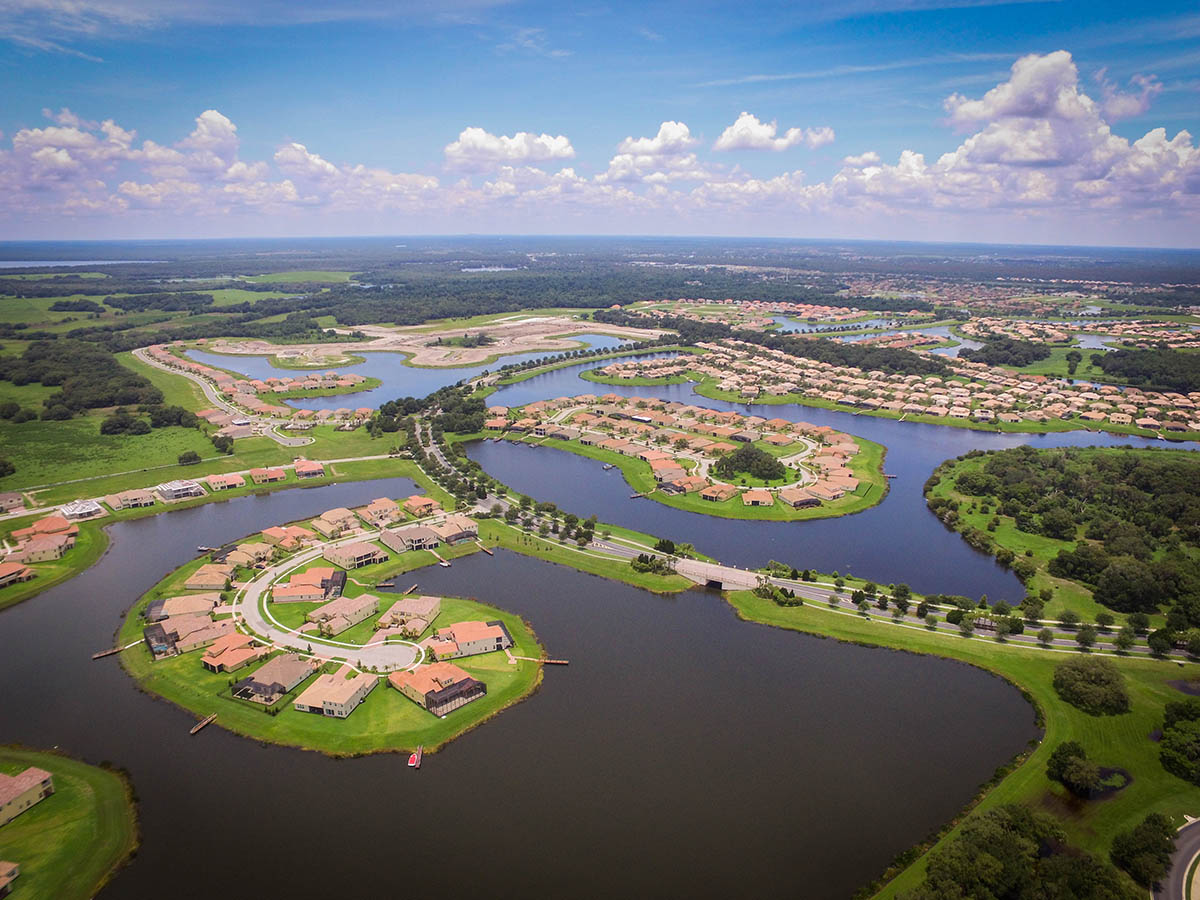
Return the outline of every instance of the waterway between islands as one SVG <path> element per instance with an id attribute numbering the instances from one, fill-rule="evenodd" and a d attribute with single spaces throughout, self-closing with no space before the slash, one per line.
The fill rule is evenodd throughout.
<path id="1" fill-rule="evenodd" d="M 61 748 L 94 763 L 107 759 L 130 770 L 139 796 L 144 841 L 137 857 L 100 896 L 159 900 L 163 884 L 187 883 L 187 894 L 242 897 L 439 895 L 706 896 L 793 894 L 799 884 L 807 898 L 847 897 L 907 847 L 949 819 L 993 771 L 1035 736 L 1032 712 L 1013 687 L 977 669 L 948 660 L 843 644 L 739 621 L 719 595 L 696 590 L 668 598 L 503 551 L 413 573 L 422 591 L 475 597 L 526 616 L 551 654 L 572 664 L 550 670 L 536 695 L 448 745 L 415 774 L 397 754 L 345 760 L 255 743 L 213 727 L 189 738 L 192 716 L 140 692 L 113 657 L 93 663 L 89 654 L 109 645 L 127 607 L 166 573 L 195 556 L 197 544 L 218 545 L 271 525 L 414 490 L 412 482 L 397 478 L 247 496 L 111 526 L 112 545 L 98 564 L 74 579 L 0 614 L 0 741 Z M 925 509 L 920 487 L 937 462 L 979 446 L 1151 443 L 1080 432 L 1041 437 L 951 429 L 796 406 L 761 406 L 755 412 L 827 424 L 886 444 L 893 489 L 881 506 L 841 519 L 786 524 L 712 519 L 629 498 L 620 476 L 574 455 L 487 442 L 472 450 L 492 475 L 573 511 L 691 542 L 727 563 L 757 565 L 769 558 L 970 595 L 1015 596 L 1016 580 L 940 525 Z M 580 392 L 652 395 L 720 408 L 747 408 L 696 397 L 690 385 L 610 389 L 577 378 L 592 362 L 542 375 L 497 391 L 491 402 L 511 405 Z"/>
<path id="2" fill-rule="evenodd" d="M 739 621 L 719 595 L 698 590 L 666 598 L 500 550 L 413 573 L 423 592 L 476 597 L 526 616 L 552 654 L 572 662 L 551 670 L 537 694 L 452 743 L 413 773 L 399 754 L 344 760 L 256 743 L 213 727 L 189 738 L 190 715 L 140 692 L 113 657 L 92 663 L 90 653 L 108 645 L 128 605 L 166 572 L 193 557 L 197 543 L 217 544 L 282 521 L 411 491 L 411 481 L 392 479 L 249 496 L 111 526 L 112 544 L 100 563 L 73 580 L 0 614 L 0 733 L 4 741 L 60 748 L 94 762 L 110 760 L 130 770 L 139 797 L 143 842 L 136 858 L 100 897 L 159 900 L 163 885 L 186 879 L 186 895 L 230 898 L 423 895 L 458 896 L 707 896 L 791 894 L 801 884 L 807 898 L 845 898 L 902 850 L 951 817 L 993 771 L 1036 735 L 1031 709 L 1011 686 L 980 670 L 948 660 L 843 644 Z"/>

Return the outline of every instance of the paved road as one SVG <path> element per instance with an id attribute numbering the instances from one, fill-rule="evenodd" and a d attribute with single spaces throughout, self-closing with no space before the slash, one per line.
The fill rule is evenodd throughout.
<path id="1" fill-rule="evenodd" d="M 232 415 L 245 417 L 258 426 L 260 432 L 283 446 L 298 447 L 312 443 L 314 439 L 310 437 L 294 437 L 283 435 L 275 429 L 287 420 L 259 416 L 241 409 L 224 399 L 210 381 L 198 374 L 170 367 L 148 354 L 144 348 L 139 348 L 132 351 L 134 356 L 142 362 L 168 373 L 184 377 L 200 386 L 208 402 Z"/>
<path id="2" fill-rule="evenodd" d="M 301 633 L 285 627 L 276 620 L 261 602 L 273 582 L 282 575 L 321 558 L 326 547 L 361 541 L 369 541 L 377 536 L 377 532 L 359 533 L 349 537 L 321 544 L 260 572 L 238 592 L 233 604 L 235 613 L 247 631 L 273 645 L 306 653 L 311 646 L 313 655 L 321 658 L 347 662 L 357 668 L 370 668 L 387 671 L 411 668 L 420 657 L 419 647 L 411 642 L 376 643 L 364 646 L 340 642 L 336 639 Z"/>
<path id="3" fill-rule="evenodd" d="M 1171 859 L 1171 869 L 1159 888 L 1152 894 L 1156 900 L 1190 900 L 1186 893 L 1187 874 L 1192 862 L 1200 852 L 1200 820 L 1194 820 L 1178 831 L 1176 839 L 1176 850 Z"/>

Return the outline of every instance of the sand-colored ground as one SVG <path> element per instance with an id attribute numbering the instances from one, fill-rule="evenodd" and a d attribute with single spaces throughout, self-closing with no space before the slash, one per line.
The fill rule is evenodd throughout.
<path id="1" fill-rule="evenodd" d="M 563 316 L 517 317 L 468 328 L 450 326 L 434 331 L 418 331 L 429 326 L 397 327 L 366 325 L 351 329 L 335 329 L 341 334 L 355 330 L 368 335 L 369 340 L 353 343 L 320 343 L 282 346 L 259 340 L 222 339 L 210 340 L 207 348 L 219 353 L 275 356 L 291 365 L 331 367 L 344 363 L 347 356 L 367 352 L 401 352 L 409 355 L 409 364 L 427 367 L 456 367 L 480 364 L 496 356 L 543 351 L 550 355 L 578 349 L 584 345 L 569 336 L 587 333 L 601 333 L 635 341 L 656 339 L 666 332 L 652 328 L 633 328 L 605 325 Z M 435 343 L 439 337 L 444 340 L 485 332 L 494 341 L 484 346 L 467 348 Z"/>

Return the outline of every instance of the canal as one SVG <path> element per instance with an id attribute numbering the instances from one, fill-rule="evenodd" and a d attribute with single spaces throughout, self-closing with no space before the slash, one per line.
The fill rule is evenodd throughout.
<path id="1" fill-rule="evenodd" d="M 345 760 L 254 743 L 213 727 L 189 738 L 192 716 L 139 692 L 114 657 L 92 663 L 90 653 L 109 645 L 126 608 L 165 573 L 194 556 L 197 543 L 217 545 L 276 523 L 412 491 L 412 482 L 394 478 L 250 496 L 110 526 L 111 546 L 98 564 L 71 581 L 0 614 L 0 734 L 6 742 L 58 748 L 93 762 L 108 760 L 130 770 L 138 795 L 143 838 L 137 858 L 100 894 L 104 898 L 158 900 L 167 884 L 183 895 L 231 898 L 418 895 L 695 897 L 793 894 L 800 884 L 806 897 L 846 898 L 905 848 L 950 818 L 994 770 L 1036 735 L 1031 709 L 1011 686 L 976 668 L 937 658 L 843 644 L 739 621 L 718 595 L 696 590 L 667 598 L 510 553 L 481 554 L 414 574 L 423 592 L 474 596 L 526 616 L 551 654 L 572 664 L 551 669 L 537 694 L 433 755 L 417 774 L 397 754 Z"/>
<path id="2" fill-rule="evenodd" d="M 698 396 L 690 383 L 650 387 L 596 384 L 577 377 L 596 363 L 586 363 L 549 372 L 498 390 L 488 401 L 515 407 L 540 399 L 586 393 L 649 396 L 712 408 L 831 426 L 886 446 L 885 472 L 890 475 L 889 492 L 881 504 L 852 516 L 788 523 L 724 519 L 678 510 L 647 499 L 634 499 L 619 470 L 604 471 L 600 462 L 564 452 L 489 441 L 472 444 L 467 451 L 491 476 L 539 500 L 554 502 L 567 511 L 688 543 L 728 564 L 756 568 L 773 559 L 801 568 L 852 574 L 885 583 L 907 583 L 920 592 L 954 593 L 1017 603 L 1025 594 L 1018 580 L 989 556 L 972 549 L 955 533 L 948 530 L 925 508 L 922 486 L 939 462 L 975 449 L 1002 449 L 1028 443 L 1036 447 L 1081 446 L 1168 446 L 1161 441 L 1083 431 L 1035 435 L 985 431 L 917 423 L 790 404 L 737 404 Z M 1196 443 L 1171 445 L 1196 449 Z"/>

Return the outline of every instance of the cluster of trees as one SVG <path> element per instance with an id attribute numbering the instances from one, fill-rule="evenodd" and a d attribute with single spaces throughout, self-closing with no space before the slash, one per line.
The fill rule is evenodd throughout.
<path id="1" fill-rule="evenodd" d="M 0 404 L 0 419 L 9 421 L 15 424 L 19 424 L 28 421 L 34 420 L 38 418 L 37 413 L 30 409 L 21 407 L 19 403 L 15 401 L 6 401 Z"/>
<path id="2" fill-rule="evenodd" d="M 64 299 L 53 302 L 49 307 L 49 311 L 63 312 L 104 313 L 105 307 L 94 301 L 86 299 Z"/>
<path id="3" fill-rule="evenodd" d="M 635 572 L 668 575 L 674 572 L 673 560 L 655 555 L 642 553 L 630 560 L 630 565 Z"/>
<path id="4" fill-rule="evenodd" d="M 1124 349 L 1092 354 L 1092 363 L 1107 375 L 1148 389 L 1186 393 L 1200 390 L 1200 354 L 1163 348 L 1159 349 Z"/>
<path id="5" fill-rule="evenodd" d="M 1045 898 L 1091 898 L 1098 900 L 1133 900 L 1142 896 L 1114 868 L 1089 853 L 1067 845 L 1062 830 L 1050 816 L 1017 804 L 996 808 L 967 820 L 956 839 L 930 853 L 925 879 L 916 889 L 904 895 L 905 900 L 959 900 L 970 897 L 997 900 L 1041 900 Z"/>
<path id="6" fill-rule="evenodd" d="M 934 354 L 920 354 L 905 350 L 826 339 L 752 330 L 739 330 L 720 322 L 695 320 L 674 316 L 653 319 L 654 326 L 675 330 L 680 334 L 679 343 L 690 344 L 732 338 L 800 358 L 810 359 L 838 366 L 850 366 L 899 374 L 936 375 L 946 373 L 947 367 L 943 360 Z M 648 320 L 630 314 L 622 309 L 600 309 L 592 315 L 595 320 L 609 324 L 644 327 Z"/>
<path id="7" fill-rule="evenodd" d="M 62 388 L 44 400 L 44 419 L 65 419 L 82 410 L 110 406 L 146 404 L 162 404 L 162 394 L 148 379 L 122 366 L 110 352 L 91 344 L 69 340 L 33 342 L 20 356 L 0 357 L 0 379 L 19 385 L 34 383 Z"/>
<path id="8" fill-rule="evenodd" d="M 1055 748 L 1047 764 L 1047 777 L 1061 784 L 1074 795 L 1085 798 L 1089 797 L 1102 786 L 1102 778 L 1099 766 L 1089 759 L 1083 747 L 1075 741 L 1066 741 Z"/>
<path id="9" fill-rule="evenodd" d="M 1099 656 L 1080 656 L 1056 665 L 1053 677 L 1053 685 L 1057 694 L 1066 702 L 1094 716 L 1123 714 L 1131 709 L 1131 703 L 1123 675 L 1112 661 Z"/>
<path id="10" fill-rule="evenodd" d="M 1189 454 L 1166 454 L 1151 450 L 1035 449 L 1025 446 L 986 454 L 984 465 L 970 465 L 953 475 L 956 491 L 978 499 L 980 512 L 995 512 L 988 529 L 998 526 L 1001 516 L 1012 517 L 1018 530 L 1063 541 L 1077 541 L 1076 546 L 1063 548 L 1048 564 L 1049 573 L 1090 585 L 1096 600 L 1121 612 L 1155 612 L 1161 604 L 1173 604 L 1181 617 L 1177 628 L 1200 623 L 1200 460 Z M 931 497 L 928 504 L 946 523 L 956 527 L 961 520 L 955 501 Z M 940 468 L 927 486 L 927 493 L 948 471 Z M 985 456 L 974 450 L 959 461 Z M 991 537 L 980 531 L 978 536 L 990 546 Z"/>
<path id="11" fill-rule="evenodd" d="M 984 341 L 982 347 L 977 349 L 962 349 L 958 355 L 962 359 L 992 365 L 1023 367 L 1050 356 L 1051 351 L 1047 344 L 1008 338 L 997 338 Z"/>
<path id="12" fill-rule="evenodd" d="M 144 419 L 133 415 L 125 407 L 120 407 L 101 422 L 100 431 L 101 435 L 118 435 L 122 434 L 139 435 L 148 434 L 152 431 L 150 423 Z"/>
<path id="13" fill-rule="evenodd" d="M 1142 822 L 1129 831 L 1119 833 L 1114 839 L 1110 854 L 1112 861 L 1119 867 L 1128 873 L 1133 880 L 1145 888 L 1154 888 L 1169 871 L 1171 857 L 1175 849 L 1175 830 L 1169 819 L 1158 813 L 1149 813 Z"/>
<path id="14" fill-rule="evenodd" d="M 1159 743 L 1160 759 L 1166 770 L 1194 784 L 1200 785 L 1200 698 L 1192 697 L 1185 700 L 1169 702 L 1165 707 L 1161 738 Z"/>
<path id="15" fill-rule="evenodd" d="M 743 473 L 768 481 L 785 478 L 788 470 L 777 458 L 762 450 L 747 444 L 719 458 L 713 466 L 715 472 L 725 478 L 732 479 Z"/>
<path id="16" fill-rule="evenodd" d="M 106 296 L 103 302 L 109 306 L 129 311 L 142 311 L 151 310 L 196 312 L 212 306 L 214 302 L 212 294 L 182 292 L 161 292 L 137 294 L 126 296 Z"/>

